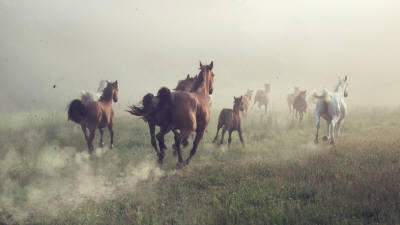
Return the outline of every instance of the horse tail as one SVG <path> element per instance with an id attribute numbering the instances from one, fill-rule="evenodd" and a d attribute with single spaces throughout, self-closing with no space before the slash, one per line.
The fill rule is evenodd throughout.
<path id="1" fill-rule="evenodd" d="M 167 87 L 163 87 L 159 89 L 157 96 L 160 100 L 160 104 L 159 105 L 160 107 L 166 104 L 171 105 L 172 103 L 172 94 L 170 90 L 171 89 L 165 88 Z"/>
<path id="2" fill-rule="evenodd" d="M 83 102 L 81 100 L 77 99 L 74 100 L 67 106 L 68 110 L 68 120 L 71 120 L 79 124 L 80 124 L 87 114 L 87 109 Z"/>
<path id="3" fill-rule="evenodd" d="M 314 92 L 312 96 L 315 98 L 326 101 L 330 101 L 330 97 L 329 93 L 327 89 L 323 89 L 323 93 L 322 95 L 318 95 L 315 93 Z"/>
<path id="4" fill-rule="evenodd" d="M 155 102 L 152 100 L 156 97 L 153 94 L 149 93 L 143 97 L 143 98 L 141 102 L 142 106 L 138 106 L 134 105 L 128 107 L 130 108 L 127 110 L 125 110 L 135 116 L 139 116 L 146 120 L 146 116 L 155 110 L 156 107 L 155 106 L 153 102 Z"/>

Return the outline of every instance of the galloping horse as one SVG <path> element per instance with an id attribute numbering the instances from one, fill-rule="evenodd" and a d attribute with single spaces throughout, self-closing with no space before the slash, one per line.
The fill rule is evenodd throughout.
<path id="1" fill-rule="evenodd" d="M 101 137 L 100 138 L 100 146 L 103 147 L 104 145 L 103 138 L 104 128 L 107 126 L 109 130 L 111 139 L 110 144 L 110 149 L 113 148 L 113 139 L 114 135 L 113 128 L 113 122 L 114 112 L 112 106 L 112 101 L 117 102 L 118 100 L 118 82 L 116 81 L 113 83 L 107 82 L 107 86 L 103 89 L 102 95 L 98 101 L 92 101 L 85 104 L 82 100 L 76 99 L 71 102 L 68 107 L 68 119 L 80 124 L 89 148 L 89 154 L 94 150 L 93 143 L 92 143 L 95 136 L 96 129 L 99 129 Z M 89 129 L 90 135 L 87 134 L 87 129 Z"/>
<path id="2" fill-rule="evenodd" d="M 267 113 L 267 111 L 269 100 L 269 94 L 271 89 L 271 85 L 269 83 L 265 84 L 264 83 L 265 90 L 257 90 L 254 102 L 255 105 L 258 101 L 258 106 L 260 110 L 263 104 L 265 108 L 265 113 Z"/>
<path id="3" fill-rule="evenodd" d="M 318 99 L 316 105 L 315 116 L 316 122 L 316 126 L 317 130 L 314 142 L 319 143 L 318 134 L 320 126 L 320 118 L 321 116 L 326 120 L 327 124 L 327 136 L 322 137 L 325 140 L 329 140 L 331 145 L 335 145 L 335 140 L 338 136 L 345 117 L 347 112 L 347 106 L 344 100 L 344 98 L 348 96 L 347 90 L 348 84 L 347 80 L 347 76 L 343 77 L 339 77 L 339 81 L 333 93 L 324 88 L 322 95 L 318 95 L 314 93 L 313 96 Z"/>
<path id="4" fill-rule="evenodd" d="M 244 110 L 244 107 L 243 96 L 239 97 L 238 98 L 234 97 L 234 104 L 233 109 L 228 109 L 226 108 L 220 111 L 217 128 L 217 132 L 213 142 L 217 142 L 218 134 L 220 129 L 223 128 L 221 140 L 220 144 L 221 142 L 223 145 L 225 132 L 227 131 L 229 132 L 228 145 L 230 148 L 231 140 L 231 135 L 233 131 L 238 131 L 240 140 L 244 147 L 244 143 L 242 135 L 241 121 L 240 117 L 239 112 Z"/>
<path id="5" fill-rule="evenodd" d="M 166 115 L 162 118 L 168 118 L 170 115 L 170 125 L 161 125 L 159 135 L 162 137 L 173 129 L 175 141 L 175 146 L 177 146 L 178 159 L 177 168 L 181 168 L 189 163 L 190 159 L 194 156 L 206 129 L 210 119 L 210 104 L 209 106 L 210 95 L 213 91 L 214 74 L 212 70 L 213 68 L 213 62 L 209 65 L 202 65 L 200 61 L 200 71 L 194 84 L 193 85 L 191 92 L 183 91 L 177 91 L 172 93 L 166 88 L 160 88 L 160 105 L 168 105 L 172 107 L 166 109 L 161 107 L 161 108 L 156 109 L 156 113 L 160 113 Z M 196 133 L 195 139 L 189 156 L 184 162 L 182 158 L 181 149 L 183 143 L 190 135 L 194 130 Z M 162 148 L 161 153 L 158 161 L 162 164 L 164 156 L 164 151 Z"/>
<path id="6" fill-rule="evenodd" d="M 136 105 L 129 106 L 128 112 L 135 116 L 140 116 L 144 121 L 148 123 L 151 139 L 151 143 L 156 152 L 157 156 L 159 156 L 160 152 L 157 147 L 157 144 L 155 132 L 155 127 L 163 125 L 167 127 L 169 123 L 168 119 L 169 115 L 164 116 L 164 113 L 155 113 L 157 108 L 159 112 L 164 110 L 167 114 L 170 106 L 166 105 L 166 106 L 159 105 L 162 94 L 161 92 L 166 90 L 164 89 L 160 89 L 157 96 L 150 93 L 144 96 L 141 102 L 142 106 L 134 106 Z M 187 75 L 186 79 L 180 80 L 174 90 L 181 91 L 190 91 L 194 83 L 198 76 L 191 77 Z M 165 146 L 164 137 L 157 134 L 157 138 L 159 142 L 159 148 L 164 150 L 168 148 Z M 186 145 L 188 144 L 187 139 L 184 144 Z"/>
<path id="7" fill-rule="evenodd" d="M 287 98 L 287 102 L 289 109 L 289 110 L 290 115 L 293 111 L 293 104 L 295 99 L 299 93 L 300 91 L 299 87 L 294 87 L 294 93 L 292 93 L 288 94 Z"/>
<path id="8" fill-rule="evenodd" d="M 252 98 L 253 90 L 247 90 L 246 94 L 243 97 L 243 109 L 242 113 L 243 117 L 247 117 L 247 112 L 249 107 L 251 103 Z"/>

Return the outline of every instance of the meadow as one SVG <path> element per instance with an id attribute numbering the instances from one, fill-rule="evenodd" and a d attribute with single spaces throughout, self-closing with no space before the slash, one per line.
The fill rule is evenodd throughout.
<path id="1" fill-rule="evenodd" d="M 181 170 L 175 170 L 177 159 L 171 152 L 172 134 L 167 135 L 168 148 L 164 164 L 161 168 L 157 166 L 155 153 L 151 146 L 146 124 L 141 120 L 121 111 L 116 112 L 115 125 L 115 149 L 97 148 L 95 153 L 89 157 L 86 144 L 79 126 L 66 120 L 66 112 L 46 112 L 7 114 L 0 115 L 0 215 L 0 224 L 219 224 L 400 224 L 400 107 L 359 107 L 350 109 L 336 146 L 313 143 L 315 130 L 312 112 L 307 114 L 302 124 L 290 118 L 287 111 L 271 111 L 263 118 L 259 112 L 253 110 L 243 122 L 243 134 L 246 147 L 241 146 L 237 133 L 233 134 L 232 146 L 212 144 L 212 140 L 215 135 L 218 109 L 213 109 L 212 119 L 196 155 L 189 166 Z M 321 136 L 325 134 L 325 123 L 321 122 Z M 105 147 L 109 142 L 108 130 L 105 134 Z M 98 132 L 94 146 L 98 146 Z M 186 156 L 190 149 L 183 151 Z"/>

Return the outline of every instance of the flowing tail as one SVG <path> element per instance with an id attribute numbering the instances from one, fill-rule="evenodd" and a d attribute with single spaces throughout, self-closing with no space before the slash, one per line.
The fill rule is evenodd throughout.
<path id="1" fill-rule="evenodd" d="M 323 89 L 323 93 L 322 95 L 318 95 L 315 93 L 314 92 L 312 96 L 315 98 L 326 101 L 330 101 L 330 97 L 329 92 L 327 89 Z"/>
<path id="2" fill-rule="evenodd" d="M 153 94 L 149 93 L 143 97 L 143 98 L 141 102 L 141 106 L 138 106 L 134 105 L 128 107 L 130 108 L 127 110 L 126 111 L 132 114 L 132 115 L 142 117 L 146 122 L 148 118 L 147 117 L 150 113 L 154 111 L 155 109 L 154 101 L 156 97 Z"/>
<path id="3" fill-rule="evenodd" d="M 129 110 L 125 110 L 135 116 L 141 116 L 143 120 L 147 121 L 151 118 L 151 114 L 159 109 L 166 104 L 170 105 L 172 102 L 172 97 L 171 92 L 168 88 L 164 87 L 158 91 L 158 92 L 157 96 L 152 95 L 154 94 L 149 93 L 143 97 L 143 98 L 141 102 L 141 106 L 137 106 L 135 105 L 129 106 Z"/>
<path id="4" fill-rule="evenodd" d="M 81 100 L 77 99 L 76 99 L 72 101 L 71 102 L 68 106 L 68 120 L 71 120 L 79 124 L 80 124 L 87 114 L 87 110 L 86 107 Z"/>

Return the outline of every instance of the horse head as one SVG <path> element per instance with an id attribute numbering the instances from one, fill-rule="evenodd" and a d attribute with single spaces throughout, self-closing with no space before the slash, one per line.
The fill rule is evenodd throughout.
<path id="1" fill-rule="evenodd" d="M 234 98 L 234 110 L 244 111 L 244 105 L 243 96 L 241 96 L 237 98 L 235 96 Z"/>
<path id="2" fill-rule="evenodd" d="M 206 81 L 206 83 L 208 86 L 208 94 L 211 95 L 212 95 L 213 91 L 213 87 L 214 77 L 215 76 L 212 70 L 213 68 L 213 61 L 210 61 L 212 62 L 208 65 L 203 65 L 200 61 L 200 76 L 203 76 L 204 81 Z"/>

